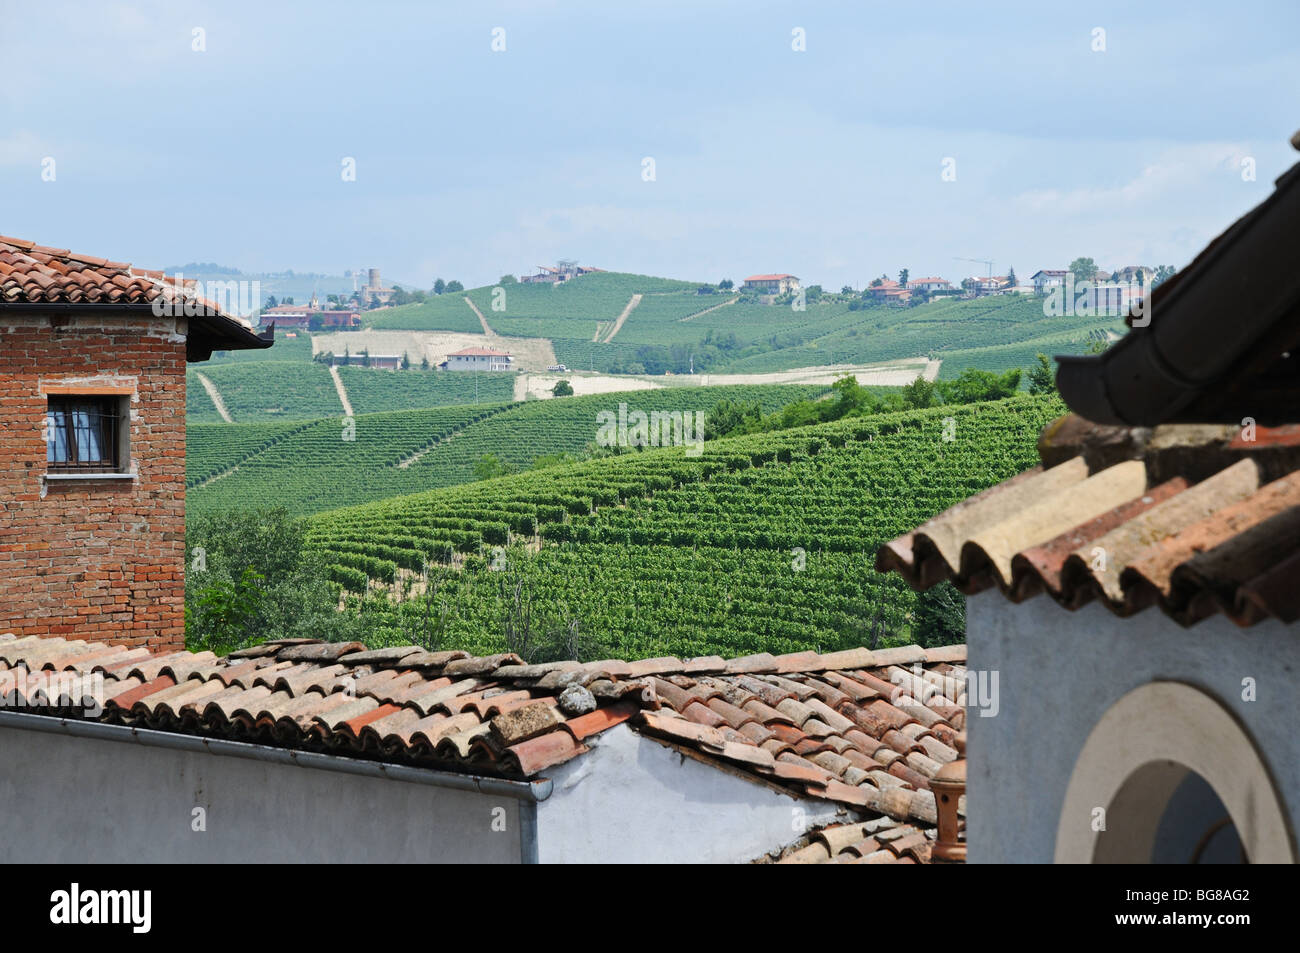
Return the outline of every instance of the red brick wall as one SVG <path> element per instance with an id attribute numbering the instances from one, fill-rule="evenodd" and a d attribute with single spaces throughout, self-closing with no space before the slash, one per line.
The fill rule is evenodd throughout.
<path id="1" fill-rule="evenodd" d="M 175 319 L 121 314 L 90 317 L 15 315 L 0 309 L 0 631 L 142 645 L 156 651 L 184 648 L 185 343 Z M 63 385 L 94 389 L 125 388 L 130 394 L 130 466 L 138 475 L 136 481 L 45 482 L 46 452 L 43 430 L 47 403 L 44 388 Z"/>

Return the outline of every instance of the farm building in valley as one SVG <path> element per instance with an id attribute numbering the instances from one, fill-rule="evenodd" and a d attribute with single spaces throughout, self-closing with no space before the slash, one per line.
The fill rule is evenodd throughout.
<path id="1" fill-rule="evenodd" d="M 439 369 L 451 371 L 508 371 L 512 369 L 513 357 L 508 353 L 489 348 L 470 347 L 448 354 L 446 359 L 438 364 Z"/>
<path id="2" fill-rule="evenodd" d="M 747 277 L 742 284 L 742 290 L 775 295 L 798 291 L 800 287 L 799 279 L 795 275 L 785 274 L 763 274 Z"/>
<path id="3" fill-rule="evenodd" d="M 972 706 L 969 851 L 972 862 L 1296 862 L 1300 819 L 1300 745 L 1296 738 L 1294 673 L 1300 668 L 1300 275 L 1288 260 L 1300 239 L 1299 164 L 1280 178 L 1273 194 L 1208 246 L 1186 269 L 1159 285 L 1142 320 L 1130 316 L 1130 332 L 1101 356 L 1059 358 L 1058 388 L 1073 413 L 1045 427 L 1039 439 L 1040 466 L 966 500 L 881 549 L 876 568 L 898 571 L 920 590 L 950 580 L 967 594 L 967 635 L 972 671 L 999 673 L 998 717 L 980 718 Z M 1047 669 L 1086 675 L 1044 679 Z"/>
<path id="4" fill-rule="evenodd" d="M 184 645 L 184 523 L 186 362 L 207 360 L 212 351 L 271 347 L 246 321 L 198 298 L 193 282 L 179 284 L 158 272 L 0 236 L 0 392 L 6 411 L 0 438 L 0 631 L 32 636 L 63 634 L 171 651 Z"/>
<path id="5" fill-rule="evenodd" d="M 0 776 L 14 796 L 0 815 L 0 860 L 103 862 L 682 862 L 894 863 L 959 862 L 963 855 L 964 647 L 867 649 L 775 656 L 524 664 L 512 654 L 484 657 L 404 646 L 367 651 L 360 643 L 269 642 L 216 659 L 211 653 L 156 655 L 122 646 L 0 634 L 0 692 L 11 700 L 0 716 Z M 190 826 L 196 806 L 223 823 L 198 837 Z M 77 836 L 30 837 L 32 831 L 66 831 L 68 817 L 78 818 Z M 80 694 L 93 683 L 103 704 L 87 708 Z"/>

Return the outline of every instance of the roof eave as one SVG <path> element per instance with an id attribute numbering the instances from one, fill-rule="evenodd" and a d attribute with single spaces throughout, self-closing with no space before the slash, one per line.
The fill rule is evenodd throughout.
<path id="1" fill-rule="evenodd" d="M 1298 164 L 1278 179 L 1275 192 L 1217 238 L 1183 271 L 1151 292 L 1146 326 L 1138 326 L 1101 356 L 1058 356 L 1057 390 L 1073 411 L 1096 423 L 1150 426 L 1172 422 L 1222 423 L 1240 419 L 1244 411 L 1262 421 L 1272 408 L 1252 405 L 1248 397 L 1214 409 L 1201 404 L 1185 414 L 1209 390 L 1221 387 L 1224 381 L 1256 373 L 1275 356 L 1258 346 L 1264 339 L 1282 351 L 1288 342 L 1273 340 L 1269 332 L 1300 306 L 1300 272 L 1292 267 L 1293 244 L 1283 239 L 1300 219 L 1300 168 Z M 1273 275 L 1276 279 L 1266 282 L 1251 278 L 1256 275 Z"/>

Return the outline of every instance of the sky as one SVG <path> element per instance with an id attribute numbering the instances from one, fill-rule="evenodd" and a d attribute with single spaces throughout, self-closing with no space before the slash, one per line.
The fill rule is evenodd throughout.
<path id="1" fill-rule="evenodd" d="M 1300 158 L 1287 142 L 1300 125 L 1300 111 L 1288 107 L 1300 85 L 1300 3 L 952 3 L 582 2 L 366 3 L 0 1 L 0 233 L 154 268 L 207 260 L 249 271 L 381 269 L 384 277 L 428 288 L 437 276 L 477 286 L 566 257 L 601 268 L 706 281 L 783 271 L 826 287 L 863 286 L 880 274 L 963 276 L 1014 269 L 1021 279 L 1086 254 L 1103 266 L 1182 264 L 1271 190 L 1273 180 Z"/>

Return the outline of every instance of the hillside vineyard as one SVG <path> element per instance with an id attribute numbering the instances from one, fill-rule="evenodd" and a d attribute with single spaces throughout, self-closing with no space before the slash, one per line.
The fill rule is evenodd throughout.
<path id="1" fill-rule="evenodd" d="M 344 587 L 351 610 L 375 614 L 395 644 L 424 609 L 418 600 L 399 597 L 422 591 L 428 567 L 440 565 L 437 598 L 449 607 L 443 645 L 485 653 L 503 650 L 502 625 L 516 581 L 530 593 L 537 616 L 586 634 L 604 651 L 623 658 L 838 649 L 861 645 L 873 623 L 896 638 L 906 637 L 917 597 L 896 577 L 878 576 L 870 567 L 878 546 L 954 503 L 1036 464 L 1035 435 L 1061 410 L 1057 399 L 1022 396 L 999 402 L 843 420 L 829 424 L 707 442 L 703 456 L 689 459 L 680 448 L 649 450 L 331 511 L 311 518 L 307 545 L 325 556 L 332 579 Z"/>
<path id="2" fill-rule="evenodd" d="M 514 467 L 525 468 L 540 455 L 583 452 L 595 439 L 598 413 L 615 410 L 621 401 L 643 410 L 707 410 L 723 399 L 757 403 L 768 413 L 794 401 L 819 397 L 827 391 L 826 387 L 797 385 L 679 388 L 527 402 L 466 405 L 357 415 L 349 421 L 340 416 L 296 424 L 200 424 L 189 427 L 190 459 L 187 465 L 188 506 L 194 514 L 241 505 L 241 500 L 256 499 L 284 507 L 296 515 L 472 481 L 476 461 L 490 453 Z M 385 372 L 356 371 L 389 388 L 401 387 L 405 377 Z M 358 388 L 362 401 L 385 392 Z"/>

